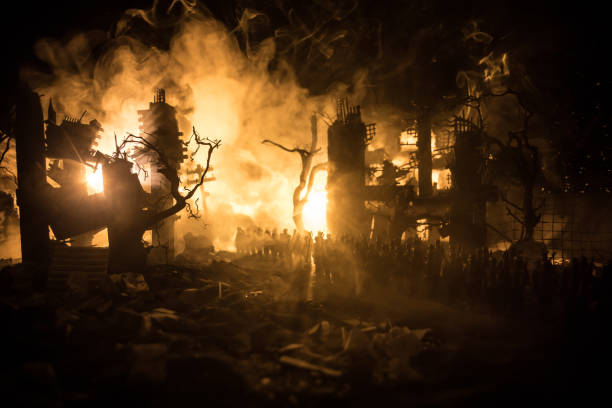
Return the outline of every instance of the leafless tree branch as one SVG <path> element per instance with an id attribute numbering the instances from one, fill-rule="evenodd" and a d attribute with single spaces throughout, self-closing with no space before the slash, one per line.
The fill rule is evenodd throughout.
<path id="1" fill-rule="evenodd" d="M 518 222 L 522 225 L 524 225 L 524 221 L 513 213 L 510 209 L 510 207 L 506 207 L 507 213 L 509 215 L 515 219 Z"/>
<path id="2" fill-rule="evenodd" d="M 155 225 L 160 221 L 177 213 L 187 206 L 189 201 L 193 196 L 199 187 L 204 183 L 206 175 L 209 171 L 213 152 L 220 147 L 222 141 L 203 138 L 199 135 L 194 126 L 192 135 L 188 143 L 194 140 L 197 146 L 196 150 L 202 147 L 208 147 L 206 159 L 206 164 L 201 173 L 198 182 L 190 188 L 185 188 L 186 194 L 183 195 L 179 192 L 181 183 L 177 168 L 171 165 L 165 154 L 152 143 L 144 137 L 130 134 L 126 137 L 118 147 L 118 151 L 123 152 L 130 145 L 134 146 L 135 151 L 133 156 L 138 157 L 145 155 L 154 155 L 153 162 L 158 166 L 158 172 L 164 176 L 170 183 L 170 193 L 175 203 L 170 207 L 162 211 L 149 213 L 145 225 L 150 226 Z M 191 213 L 191 206 L 188 211 Z"/>
<path id="3" fill-rule="evenodd" d="M 523 212 L 523 208 L 512 202 L 506 198 L 505 193 L 504 195 L 501 191 L 500 193 L 500 197 L 502 200 L 503 201 L 511 206 L 517 210 L 521 212 Z"/>
<path id="4" fill-rule="evenodd" d="M 301 155 L 308 155 L 310 152 L 307 150 L 296 147 L 290 149 L 274 141 L 267 139 L 266 139 L 262 141 L 262 144 L 267 144 L 265 143 L 271 144 L 287 152 L 292 153 L 296 152 L 300 154 Z"/>
<path id="5" fill-rule="evenodd" d="M 299 230 L 303 230 L 302 213 L 302 209 L 307 200 L 312 187 L 314 173 L 322 170 L 322 166 L 318 168 L 315 172 L 311 171 L 312 160 L 314 155 L 320 151 L 320 148 L 317 148 L 318 141 L 317 124 L 317 115 L 315 112 L 311 117 L 311 143 L 309 149 L 302 149 L 297 147 L 290 149 L 274 141 L 267 139 L 263 140 L 261 144 L 270 144 L 290 153 L 299 153 L 301 160 L 301 167 L 299 183 L 294 190 L 292 197 L 293 207 L 293 217 L 295 225 Z M 307 189 L 306 194 L 303 194 L 305 189 Z"/>
<path id="6" fill-rule="evenodd" d="M 197 198 L 194 202 L 195 207 L 195 211 L 192 210 L 191 205 L 189 202 L 187 202 L 185 208 L 187 212 L 188 216 L 188 218 L 195 219 L 199 219 L 201 218 L 199 214 L 199 208 L 198 204 L 199 198 Z"/>

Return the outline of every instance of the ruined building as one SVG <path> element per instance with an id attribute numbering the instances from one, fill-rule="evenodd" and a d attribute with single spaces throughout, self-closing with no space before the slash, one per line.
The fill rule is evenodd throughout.
<path id="1" fill-rule="evenodd" d="M 78 119 L 67 116 L 62 120 L 61 124 L 57 125 L 56 113 L 51 99 L 48 109 L 46 136 L 47 147 L 46 155 L 51 161 L 46 175 L 60 186 L 63 193 L 61 198 L 74 203 L 87 201 L 88 195 L 86 180 L 85 167 L 92 164 L 86 162 L 91 160 L 90 153 L 92 148 L 97 145 L 97 140 L 102 129 L 100 123 L 94 119 L 88 123 L 81 123 L 82 118 Z M 84 232 L 71 238 L 72 246 L 90 246 L 96 230 Z"/>
<path id="2" fill-rule="evenodd" d="M 359 106 L 350 107 L 344 98 L 337 103 L 337 118 L 328 131 L 328 227 L 332 235 L 352 234 L 383 238 L 399 239 L 406 230 L 426 232 L 420 237 L 431 240 L 450 235 L 451 245 L 467 249 L 480 247 L 486 244 L 486 202 L 496 200 L 497 189 L 483 182 L 482 135 L 478 128 L 465 118 L 457 118 L 452 129 L 445 138 L 437 137 L 433 140 L 431 119 L 428 112 L 423 110 L 417 115 L 414 127 L 403 133 L 405 147 L 401 153 L 404 164 L 397 165 L 386 159 L 381 163 L 370 166 L 366 162 L 366 147 L 375 135 L 375 126 L 363 124 Z M 381 171 L 374 184 L 366 184 L 367 175 L 373 170 Z"/>

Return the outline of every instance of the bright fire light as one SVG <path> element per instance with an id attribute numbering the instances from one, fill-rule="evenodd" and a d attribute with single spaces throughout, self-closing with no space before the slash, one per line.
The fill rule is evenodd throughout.
<path id="1" fill-rule="evenodd" d="M 321 232 L 327 233 L 326 211 L 327 201 L 326 181 L 327 177 L 327 172 L 319 172 L 316 176 L 308 200 L 304 206 L 302 216 L 305 229 L 314 233 Z"/>
<path id="2" fill-rule="evenodd" d="M 233 211 L 238 214 L 244 214 L 253 217 L 255 213 L 255 207 L 251 205 L 243 205 L 231 202 L 229 203 L 231 206 Z"/>
<path id="3" fill-rule="evenodd" d="M 89 195 L 94 194 L 101 193 L 103 190 L 103 180 L 102 171 L 100 167 L 96 168 L 95 170 L 89 167 L 86 167 L 86 177 L 88 193 Z"/>
<path id="4" fill-rule="evenodd" d="M 432 170 L 432 183 L 434 183 L 438 184 L 439 180 L 439 176 L 440 172 L 439 170 Z"/>

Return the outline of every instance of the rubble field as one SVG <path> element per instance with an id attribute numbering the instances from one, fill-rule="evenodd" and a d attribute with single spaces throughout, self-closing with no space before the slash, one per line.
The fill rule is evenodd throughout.
<path id="1" fill-rule="evenodd" d="M 364 406 L 390 402 L 408 406 L 456 406 L 515 405 L 526 398 L 531 402 L 564 396 L 562 383 L 574 381 L 568 373 L 572 357 L 559 358 L 564 353 L 558 325 L 503 318 L 482 312 L 459 310 L 428 300 L 408 299 L 398 294 L 365 293 L 359 297 L 336 296 L 329 291 L 306 302 L 293 276 L 267 260 L 248 259 L 218 260 L 206 266 L 152 266 L 143 274 L 110 275 L 95 283 L 71 275 L 64 290 L 35 290 L 25 283 L 29 271 L 21 265 L 4 268 L 0 310 L 4 339 L 1 383 L 12 406 L 188 406 L 196 403 L 217 406 Z"/>

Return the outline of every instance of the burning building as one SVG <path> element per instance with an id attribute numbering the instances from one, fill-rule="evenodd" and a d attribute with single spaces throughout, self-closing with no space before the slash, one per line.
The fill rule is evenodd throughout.
<path id="1" fill-rule="evenodd" d="M 82 202 L 88 198 L 88 190 L 86 172 L 87 167 L 92 165 L 91 151 L 97 144 L 102 128 L 99 122 L 94 119 L 87 123 L 81 123 L 82 117 L 78 119 L 67 116 L 63 119 L 60 125 L 56 125 L 57 117 L 52 100 L 50 100 L 48 109 L 46 133 L 46 142 L 47 146 L 46 157 L 51 161 L 46 175 L 64 190 L 66 198 L 75 202 Z M 72 237 L 72 245 L 77 246 L 91 246 L 95 230 Z"/>
<path id="2" fill-rule="evenodd" d="M 86 123 L 68 116 L 58 125 L 53 103 L 49 102 L 48 117 L 44 124 L 39 96 L 24 86 L 17 104 L 16 143 L 18 175 L 18 203 L 20 211 L 22 257 L 24 262 L 40 265 L 42 276 L 49 270 L 50 285 L 66 279 L 66 265 L 79 271 L 95 270 L 98 275 L 115 271 L 137 270 L 145 265 L 147 253 L 142 241 L 145 231 L 159 228 L 172 245 L 174 215 L 187 206 L 187 202 L 201 186 L 209 168 L 212 151 L 220 145 L 218 141 L 200 138 L 195 131 L 193 138 L 199 147 L 210 148 L 205 167 L 200 166 L 199 178 L 192 188 L 181 195 L 179 169 L 187 147 L 180 139 L 174 108 L 166 104 L 163 90 L 159 91 L 149 110 L 141 112 L 143 136 L 128 135 L 121 143 L 115 141 L 116 151 L 109 156 L 95 149 L 101 126 L 95 119 Z M 103 191 L 89 195 L 86 174 L 88 168 L 103 176 Z M 93 233 L 107 228 L 109 249 L 96 251 L 91 248 Z M 143 189 L 135 168 L 141 168 L 144 163 L 152 174 L 152 194 Z M 49 226 L 53 235 L 53 245 L 50 245 Z M 172 246 L 166 245 L 171 255 Z M 163 222 L 170 218 L 169 225 Z"/>
<path id="3" fill-rule="evenodd" d="M 479 13 L 480 6 L 441 2 L 346 2 L 157 0 L 149 10 L 128 9 L 108 32 L 80 32 L 78 27 L 47 14 L 36 22 L 36 10 L 23 13 L 31 28 L 43 23 L 78 33 L 74 38 L 45 39 L 19 48 L 41 60 L 21 73 L 30 86 L 4 98 L 16 108 L 0 118 L 0 151 L 15 141 L 23 265 L 7 267 L 0 275 L 0 301 L 10 357 L 3 372 L 16 406 L 100 405 L 128 399 L 138 405 L 310 406 L 336 404 L 367 407 L 381 402 L 455 406 L 494 405 L 509 399 L 549 402 L 559 387 L 582 398 L 596 388 L 606 393 L 605 378 L 592 378 L 609 347 L 603 328 L 610 317 L 609 253 L 612 243 L 602 204 L 611 201 L 609 193 L 588 197 L 587 184 L 610 189 L 610 145 L 592 141 L 608 135 L 607 88 L 599 101 L 592 98 L 607 76 L 581 78 L 593 82 L 581 110 L 565 98 L 577 89 L 539 75 L 567 68 L 573 79 L 581 66 L 565 63 L 567 39 L 581 41 L 570 32 L 559 49 L 550 48 L 547 26 L 560 10 L 520 25 L 499 10 L 515 8 L 530 16 L 515 3 L 488 5 L 495 15 Z M 585 197 L 562 200 L 542 176 L 547 169 Z M 552 166 L 566 159 L 559 142 L 575 147 L 580 178 Z M 0 196 L 0 240 L 8 233 L 2 215 L 15 217 L 11 193 Z M 36 294 L 23 285 L 31 270 L 47 274 L 47 286 Z M 526 262 L 514 243 L 545 243 L 532 262 Z M 221 139 L 225 147 L 214 158 L 216 182 L 205 186 L 211 155 Z M 106 229 L 109 247 L 94 248 L 93 233 Z M 480 333 L 486 333 L 487 353 L 473 353 Z M 208 138 L 182 136 L 194 123 Z M 91 24 L 85 12 L 69 10 L 81 24 Z M 545 37 L 545 47 L 528 52 L 537 36 Z M 114 14 L 86 3 L 97 18 Z M 101 279 L 96 286 L 79 284 L 95 273 Z M 185 160 L 185 143 L 198 143 Z M 6 38 L 39 34 L 29 29 Z M 497 188 L 506 196 L 493 206 Z M 586 163 L 602 164 L 597 174 Z M 574 142 L 582 134 L 586 147 Z M 550 253 L 560 249 L 560 262 Z"/>
<path id="4" fill-rule="evenodd" d="M 398 239 L 406 230 L 413 230 L 421 239 L 430 240 L 450 236 L 451 246 L 467 248 L 478 248 L 486 244 L 486 202 L 496 200 L 496 188 L 484 182 L 484 143 L 481 130 L 468 119 L 459 117 L 453 120 L 451 129 L 444 129 L 445 137 L 434 134 L 428 112 L 421 112 L 411 127 L 401 133 L 398 138 L 400 150 L 395 159 L 391 160 L 384 154 L 366 153 L 367 147 L 375 135 L 375 124 L 365 125 L 362 120 L 360 107 L 350 107 L 345 99 L 339 99 L 337 105 L 337 119 L 328 129 L 328 157 L 329 163 L 327 215 L 329 228 L 332 234 L 362 234 L 385 239 Z"/>

